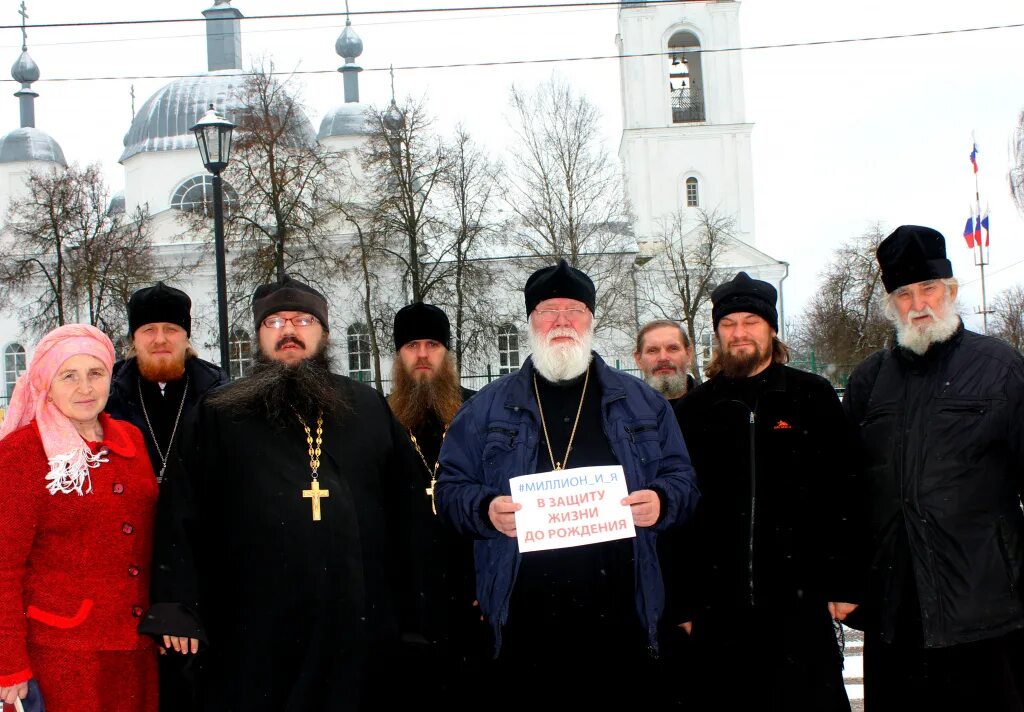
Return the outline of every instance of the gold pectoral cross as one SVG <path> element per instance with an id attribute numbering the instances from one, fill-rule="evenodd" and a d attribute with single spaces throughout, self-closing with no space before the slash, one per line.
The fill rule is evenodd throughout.
<path id="1" fill-rule="evenodd" d="M 425 489 L 425 493 L 431 498 L 432 512 L 435 516 L 437 514 L 436 507 L 435 495 L 435 491 L 436 479 L 432 477 L 429 487 Z"/>
<path id="2" fill-rule="evenodd" d="M 320 489 L 318 480 L 313 479 L 311 483 L 311 489 L 303 490 L 302 495 L 303 498 L 311 498 L 312 502 L 312 521 L 321 521 L 321 510 L 320 499 L 330 497 L 330 492 L 326 489 Z"/>

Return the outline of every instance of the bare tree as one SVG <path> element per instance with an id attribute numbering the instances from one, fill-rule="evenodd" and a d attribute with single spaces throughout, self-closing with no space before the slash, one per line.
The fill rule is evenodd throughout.
<path id="1" fill-rule="evenodd" d="M 1012 161 L 1012 166 L 1008 175 L 1010 191 L 1019 211 L 1024 214 L 1024 110 L 1018 117 L 1018 123 L 1011 141 Z"/>
<path id="2" fill-rule="evenodd" d="M 486 351 L 493 331 L 493 316 L 497 307 L 488 295 L 495 275 L 490 262 L 481 252 L 481 244 L 487 238 L 496 239 L 499 227 L 496 207 L 500 166 L 489 158 L 463 127 L 458 126 L 448 148 L 449 160 L 440 178 L 448 232 L 451 240 L 449 276 L 444 284 L 445 300 L 450 305 L 454 331 L 454 354 L 460 373 L 468 356 Z"/>
<path id="3" fill-rule="evenodd" d="M 518 141 L 510 155 L 506 205 L 517 220 L 509 238 L 519 250 L 534 257 L 537 264 L 550 264 L 553 259 L 563 258 L 573 266 L 586 271 L 600 287 L 598 295 L 599 326 L 631 330 L 634 325 L 630 268 L 635 254 L 634 241 L 630 233 L 619 164 L 607 150 L 601 138 L 601 114 L 589 98 L 577 94 L 565 80 L 553 76 L 530 93 L 514 85 L 511 90 L 512 122 Z"/>
<path id="4" fill-rule="evenodd" d="M 884 313 L 885 293 L 875 255 L 878 245 L 887 235 L 880 223 L 874 223 L 863 234 L 835 249 L 832 259 L 820 276 L 820 285 L 793 332 L 793 344 L 804 353 L 813 352 L 817 361 L 832 365 L 832 375 L 837 378 L 849 371 L 871 353 L 885 346 L 891 335 L 892 327 Z"/>
<path id="5" fill-rule="evenodd" d="M 993 319 L 993 333 L 1007 342 L 1019 351 L 1024 351 L 1024 286 L 1017 285 L 999 293 L 993 302 L 992 307 L 995 313 Z"/>
<path id="6" fill-rule="evenodd" d="M 331 229 L 335 217 L 333 203 L 337 190 L 336 157 L 319 143 L 293 85 L 274 76 L 274 65 L 268 62 L 254 67 L 235 96 L 240 106 L 233 118 L 236 125 L 231 161 L 225 172 L 225 241 L 231 256 L 229 272 L 229 302 L 233 317 L 243 315 L 252 292 L 257 285 L 291 274 L 327 293 L 330 280 L 337 270 L 341 254 Z M 193 229 L 209 230 L 210 212 L 194 211 L 184 214 Z"/>
<path id="7" fill-rule="evenodd" d="M 661 252 L 653 258 L 638 284 L 638 289 L 647 307 L 661 318 L 679 320 L 685 325 L 692 344 L 697 344 L 707 321 L 711 292 L 725 277 L 722 267 L 723 254 L 734 239 L 735 219 L 715 211 L 697 210 L 693 219 L 688 211 L 678 209 L 659 220 L 658 231 L 655 236 L 662 246 Z M 695 359 L 690 370 L 699 383 L 701 376 Z"/>
<path id="8" fill-rule="evenodd" d="M 40 333 L 67 323 L 84 321 L 113 334 L 124 333 L 127 301 L 132 291 L 153 279 L 154 266 L 147 234 L 149 222 L 148 212 L 143 206 L 130 214 L 109 210 L 109 192 L 97 164 L 83 169 L 74 164 L 66 169 L 32 172 L 28 178 L 28 195 L 13 199 L 9 208 L 7 230 L 11 239 L 0 262 L 0 302 L 6 305 L 19 304 L 18 315 L 31 332 Z"/>
<path id="9" fill-rule="evenodd" d="M 442 139 L 434 134 L 424 101 L 407 99 L 401 108 L 394 101 L 386 110 L 371 110 L 369 117 L 371 131 L 360 155 L 363 171 L 368 180 L 367 200 L 375 232 L 382 238 L 378 248 L 401 263 L 413 301 L 427 301 L 447 274 L 445 258 L 452 247 L 439 214 L 436 191 L 450 161 Z"/>

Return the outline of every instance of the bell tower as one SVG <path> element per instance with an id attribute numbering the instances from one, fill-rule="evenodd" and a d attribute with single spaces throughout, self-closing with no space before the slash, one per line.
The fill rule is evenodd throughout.
<path id="1" fill-rule="evenodd" d="M 619 49 L 623 128 L 619 155 L 625 171 L 627 192 L 635 218 L 634 231 L 642 249 L 655 247 L 659 219 L 678 209 L 715 211 L 735 219 L 736 237 L 751 246 L 755 246 L 751 154 L 752 125 L 745 120 L 743 77 L 740 51 L 739 24 L 740 3 L 733 0 L 695 0 L 691 2 L 650 5 L 644 2 L 622 2 L 619 9 L 617 45 Z"/>

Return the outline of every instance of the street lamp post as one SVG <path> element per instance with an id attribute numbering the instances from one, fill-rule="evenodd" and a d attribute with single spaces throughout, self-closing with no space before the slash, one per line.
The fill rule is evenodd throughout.
<path id="1" fill-rule="evenodd" d="M 222 186 L 220 174 L 228 164 L 229 160 L 234 125 L 217 114 L 211 103 L 207 112 L 190 130 L 195 134 L 203 164 L 212 175 L 217 288 L 220 356 L 222 368 L 230 374 L 230 361 L 228 343 L 228 328 L 225 251 L 224 239 Z"/>

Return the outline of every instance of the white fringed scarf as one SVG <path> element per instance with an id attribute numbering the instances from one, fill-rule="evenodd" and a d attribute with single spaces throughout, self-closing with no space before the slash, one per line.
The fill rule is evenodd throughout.
<path id="1" fill-rule="evenodd" d="M 103 463 L 108 462 L 106 456 L 108 452 L 106 448 L 102 448 L 98 453 L 92 453 L 88 448 L 85 447 L 49 458 L 50 471 L 46 476 L 48 492 L 52 495 L 76 493 L 81 496 L 90 493 L 92 489 L 90 470 L 98 467 Z"/>

